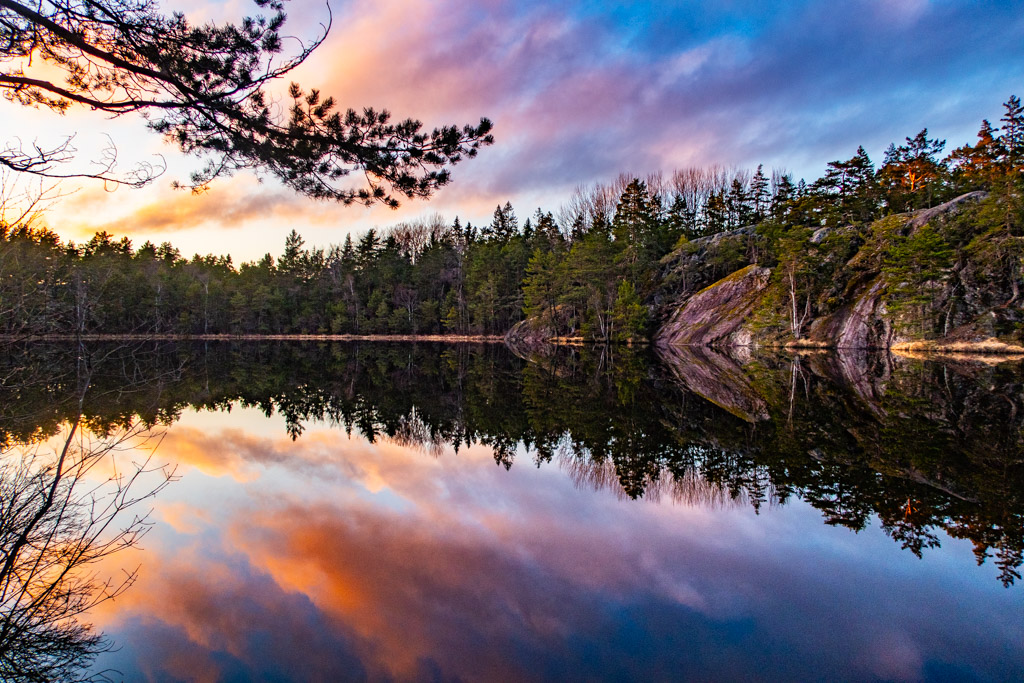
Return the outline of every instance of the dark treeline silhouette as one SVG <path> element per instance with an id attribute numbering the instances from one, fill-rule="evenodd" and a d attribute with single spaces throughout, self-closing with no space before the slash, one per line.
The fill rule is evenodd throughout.
<path id="1" fill-rule="evenodd" d="M 809 184 L 782 172 L 689 169 L 640 179 L 625 175 L 610 184 L 577 189 L 556 215 L 540 210 L 521 222 L 510 203 L 496 208 L 491 224 L 479 227 L 438 218 L 393 226 L 326 249 L 308 249 L 295 231 L 288 236 L 283 254 L 236 267 L 227 255 L 184 258 L 171 244 L 133 246 L 130 240 L 100 233 L 84 244 L 63 243 L 53 232 L 24 223 L 0 224 L 0 333 L 8 335 L 101 333 L 222 334 L 503 333 L 525 316 L 541 320 L 556 333 L 598 340 L 632 340 L 648 335 L 659 301 L 664 256 L 687 242 L 744 226 L 756 226 L 746 241 L 729 241 L 706 260 L 711 277 L 721 277 L 749 262 L 781 267 L 779 279 L 789 272 L 792 298 L 803 297 L 810 276 L 828 271 L 813 258 L 822 249 L 811 243 L 811 229 L 865 224 L 885 215 L 930 207 L 972 190 L 987 190 L 991 194 L 962 239 L 965 254 L 977 252 L 1001 267 L 1015 290 L 1020 276 L 1018 244 L 1024 225 L 1024 106 L 1011 96 L 998 128 L 984 121 L 976 145 L 966 145 L 943 157 L 945 142 L 929 137 L 927 129 L 888 149 L 878 170 L 861 147 L 849 160 L 829 162 L 824 176 Z M 927 230 L 924 236 L 887 247 L 886 266 L 908 290 L 921 291 L 919 283 L 951 260 L 952 246 Z M 977 231 L 996 235 L 972 241 Z"/>
<path id="2" fill-rule="evenodd" d="M 1004 584 L 1018 580 L 1024 545 L 1024 411 L 1020 405 L 1024 376 L 1021 365 L 947 365 L 882 356 L 762 356 L 742 365 L 709 350 L 683 350 L 660 361 L 626 348 L 559 349 L 553 356 L 527 362 L 500 346 L 445 345 L 248 343 L 158 344 L 150 342 L 116 350 L 95 344 L 89 354 L 106 354 L 105 366 L 95 371 L 80 421 L 91 430 L 104 434 L 138 422 L 171 424 L 185 409 L 220 410 L 242 405 L 285 416 L 289 435 L 298 439 L 310 420 L 324 420 L 372 440 L 384 438 L 437 454 L 443 447 L 482 444 L 491 448 L 496 462 L 507 469 L 524 453 L 536 466 L 553 461 L 581 485 L 604 487 L 626 498 L 652 497 L 708 505 L 781 505 L 797 496 L 821 511 L 826 523 L 861 530 L 876 521 L 901 546 L 918 555 L 939 544 L 939 531 L 973 542 L 979 563 L 993 556 Z M 78 415 L 75 366 L 81 359 L 58 344 L 9 345 L 1 359 L 0 433 L 7 444 L 37 440 L 54 433 Z"/>

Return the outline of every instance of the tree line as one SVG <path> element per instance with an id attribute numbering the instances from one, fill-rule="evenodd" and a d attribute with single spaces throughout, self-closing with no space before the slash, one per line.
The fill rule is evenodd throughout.
<path id="1" fill-rule="evenodd" d="M 491 223 L 479 226 L 436 217 L 375 230 L 326 248 L 309 248 L 295 230 L 288 235 L 282 255 L 236 265 L 229 256 L 197 255 L 188 260 L 169 243 L 134 245 L 102 231 L 83 244 L 62 241 L 54 232 L 29 220 L 0 223 L 0 333 L 8 335 L 103 333 L 208 334 L 501 334 L 526 316 L 541 321 L 555 333 L 602 341 L 637 341 L 649 333 L 665 256 L 692 241 L 756 225 L 758 260 L 770 263 L 789 261 L 794 273 L 814 266 L 800 261 L 808 229 L 863 224 L 891 214 L 930 207 L 972 190 L 987 190 L 998 196 L 1008 224 L 1019 225 L 1024 209 L 1024 107 L 1018 97 L 1010 97 L 997 127 L 984 120 L 976 144 L 963 146 L 942 157 L 946 141 L 930 137 L 927 129 L 888 148 L 878 169 L 861 146 L 851 158 L 828 163 L 824 175 L 810 184 L 781 171 L 694 168 L 640 178 L 624 175 L 610 183 L 576 189 L 556 214 L 539 210 L 521 222 L 510 202 L 496 208 Z"/>

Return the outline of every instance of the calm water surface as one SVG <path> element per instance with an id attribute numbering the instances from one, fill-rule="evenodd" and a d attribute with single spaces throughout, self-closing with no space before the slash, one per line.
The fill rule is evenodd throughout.
<path id="1" fill-rule="evenodd" d="M 1010 680 L 1024 678 L 1024 591 L 1020 577 L 1024 503 L 1024 369 L 1019 365 L 822 355 L 731 358 L 710 352 L 679 352 L 660 358 L 622 352 L 565 352 L 524 360 L 502 347 L 411 345 L 151 345 L 74 349 L 25 345 L 9 351 L 1 427 L 9 444 L 56 434 L 75 413 L 84 356 L 90 372 L 82 408 L 89 428 L 100 433 L 138 414 L 162 436 L 154 458 L 177 466 L 180 478 L 149 501 L 155 523 L 141 545 L 104 558 L 100 572 L 141 566 L 138 581 L 117 600 L 99 605 L 84 618 L 117 645 L 92 665 L 125 680 L 574 680 L 787 679 Z"/>

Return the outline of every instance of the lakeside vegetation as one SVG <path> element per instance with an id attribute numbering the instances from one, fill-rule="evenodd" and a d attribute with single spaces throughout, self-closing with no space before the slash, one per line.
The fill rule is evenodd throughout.
<path id="1" fill-rule="evenodd" d="M 295 230 L 288 235 L 282 255 L 236 266 L 229 255 L 185 257 L 169 243 L 136 245 L 102 231 L 83 244 L 62 241 L 55 233 L 28 220 L 0 224 L 0 333 L 8 336 L 59 334 L 502 334 L 523 318 L 535 319 L 554 335 L 601 341 L 628 341 L 650 337 L 673 299 L 752 263 L 772 268 L 772 305 L 760 313 L 762 326 L 786 329 L 799 340 L 804 322 L 822 311 L 844 305 L 844 291 L 835 287 L 835 273 L 861 246 L 874 240 L 877 265 L 887 276 L 893 309 L 913 312 L 925 338 L 937 287 L 954 266 L 969 263 L 976 277 L 1012 292 L 1003 306 L 1018 306 L 1024 253 L 1024 105 L 1011 96 L 998 126 L 983 121 L 977 141 L 942 156 L 946 144 L 923 131 L 888 149 L 878 170 L 861 147 L 849 160 L 829 162 L 824 176 L 808 184 L 781 172 L 691 169 L 641 179 L 624 176 L 610 184 L 577 190 L 556 214 L 539 210 L 522 222 L 510 203 L 496 208 L 491 224 L 479 226 L 435 219 L 396 225 L 328 248 L 309 248 Z M 934 206 L 975 189 L 988 196 L 952 226 L 925 225 L 909 234 L 876 219 Z M 681 277 L 673 262 L 696 254 L 698 262 Z"/>

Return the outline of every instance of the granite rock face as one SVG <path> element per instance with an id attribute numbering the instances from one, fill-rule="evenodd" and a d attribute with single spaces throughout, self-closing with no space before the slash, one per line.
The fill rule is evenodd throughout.
<path id="1" fill-rule="evenodd" d="M 751 333 L 745 326 L 748 316 L 768 283 L 772 270 L 756 265 L 749 265 L 722 279 L 688 298 L 682 306 L 677 309 L 659 329 L 654 342 L 660 346 L 686 345 L 695 346 L 748 346 L 752 340 Z"/>
<path id="2" fill-rule="evenodd" d="M 661 260 L 657 282 L 644 302 L 653 323 L 649 338 L 660 348 L 691 346 L 726 348 L 781 346 L 850 349 L 885 349 L 927 346 L 952 349 L 989 348 L 1024 353 L 1024 235 L 994 219 L 1008 199 L 972 191 L 933 208 L 885 217 L 871 223 L 812 228 L 772 225 L 744 227 L 684 243 Z M 506 336 L 511 346 L 536 349 L 553 340 L 555 325 L 544 319 L 533 319 L 517 324 Z"/>
<path id="3" fill-rule="evenodd" d="M 880 277 L 867 277 L 864 282 L 856 283 L 850 288 L 851 296 L 835 313 L 817 318 L 811 323 L 808 339 L 821 345 L 846 349 L 859 349 L 888 348 L 892 343 L 893 331 L 891 322 L 886 317 L 886 310 L 883 298 L 885 284 Z"/>
<path id="4" fill-rule="evenodd" d="M 538 353 L 542 355 L 548 354 L 552 351 L 550 341 L 555 335 L 554 329 L 534 319 L 526 319 L 517 323 L 505 334 L 504 341 L 507 346 L 520 356 L 527 357 Z"/>
<path id="5" fill-rule="evenodd" d="M 663 285 L 653 302 L 659 326 L 653 338 L 659 346 L 798 346 L 847 349 L 883 349 L 923 343 L 940 347 L 1004 344 L 1009 349 L 1024 349 L 1024 266 L 1013 265 L 1021 261 L 1024 238 L 992 230 L 991 221 L 982 220 L 978 204 L 990 198 L 986 192 L 971 192 L 929 209 L 883 218 L 869 225 L 821 228 L 807 234 L 806 254 L 796 256 L 802 282 L 791 292 L 791 271 L 764 258 L 763 242 L 756 231 L 746 228 L 687 243 L 663 260 Z M 903 273 L 929 271 L 929 275 L 909 285 Z M 907 258 L 919 260 L 902 270 Z M 934 256 L 944 248 L 947 256 Z"/>

